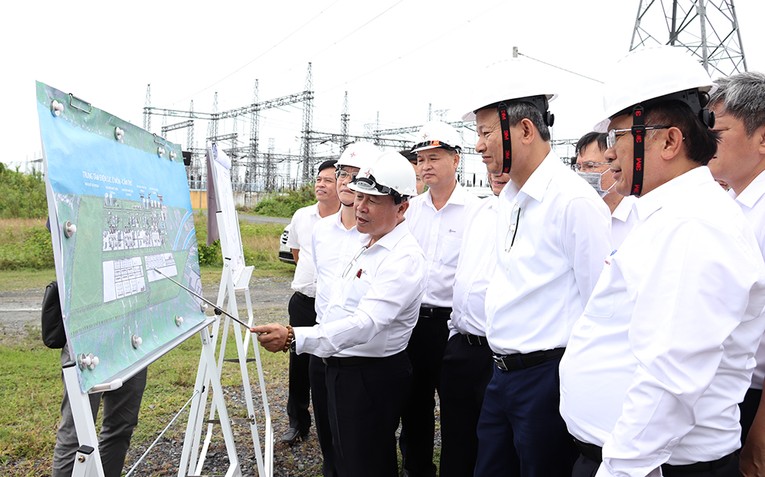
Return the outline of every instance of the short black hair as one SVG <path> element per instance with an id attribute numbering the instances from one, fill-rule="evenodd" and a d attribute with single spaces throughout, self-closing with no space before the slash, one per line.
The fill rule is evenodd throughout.
<path id="1" fill-rule="evenodd" d="M 575 157 L 584 149 L 592 143 L 597 141 L 598 148 L 602 151 L 604 151 L 607 149 L 607 145 L 606 140 L 607 134 L 593 131 L 585 134 L 580 138 L 575 147 Z"/>
<path id="2" fill-rule="evenodd" d="M 335 168 L 335 165 L 337 161 L 337 160 L 332 159 L 334 160 L 327 160 L 323 162 L 318 166 L 318 170 L 317 173 L 329 168 Z"/>

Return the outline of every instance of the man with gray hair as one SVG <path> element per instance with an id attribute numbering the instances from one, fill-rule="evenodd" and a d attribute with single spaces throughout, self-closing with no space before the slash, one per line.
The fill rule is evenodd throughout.
<path id="1" fill-rule="evenodd" d="M 478 448 L 474 476 L 570 477 L 576 452 L 559 412 L 558 366 L 567 344 L 571 327 L 584 308 L 610 251 L 610 214 L 604 203 L 591 187 L 563 164 L 550 145 L 550 130 L 554 117 L 548 110 L 548 102 L 554 95 L 527 75 L 517 73 L 512 76 L 519 84 L 507 79 L 497 89 L 481 88 L 486 95 L 476 99 L 463 120 L 475 119 L 478 138 L 475 147 L 491 174 L 508 173 L 510 179 L 498 197 L 495 243 L 497 263 L 485 299 L 486 335 L 495 363 L 492 376 L 485 393 L 477 426 Z"/>
<path id="2" fill-rule="evenodd" d="M 746 72 L 715 80 L 717 88 L 711 95 L 710 103 L 716 117 L 715 131 L 721 135 L 716 155 L 708 165 L 715 179 L 724 181 L 730 186 L 729 193 L 742 210 L 753 227 L 761 252 L 765 255 L 765 175 L 765 97 L 765 75 L 758 72 Z M 765 406 L 765 401 L 761 401 L 763 382 L 765 378 L 765 343 L 761 343 L 755 356 L 757 365 L 753 375 L 751 385 L 740 405 L 743 449 L 741 455 L 740 466 L 743 476 L 763 475 L 755 470 L 765 468 L 765 407 L 758 413 L 758 406 Z"/>

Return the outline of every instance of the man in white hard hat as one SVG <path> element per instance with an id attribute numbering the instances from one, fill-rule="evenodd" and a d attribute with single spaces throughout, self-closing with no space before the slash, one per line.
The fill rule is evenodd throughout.
<path id="1" fill-rule="evenodd" d="M 341 207 L 337 213 L 321 219 L 314 226 L 312 238 L 312 255 L 316 272 L 316 294 L 315 298 L 316 324 L 321 322 L 335 284 L 339 282 L 343 268 L 352 258 L 354 253 L 369 240 L 369 236 L 357 230 L 354 206 L 355 192 L 348 187 L 362 167 L 378 157 L 382 152 L 373 143 L 357 142 L 348 145 L 343 152 L 335 165 L 337 194 Z M 309 373 L 312 402 L 317 434 L 323 458 L 322 473 L 325 477 L 334 477 L 338 475 L 336 466 L 328 410 L 325 365 L 320 357 L 310 355 Z"/>
<path id="2" fill-rule="evenodd" d="M 492 278 L 497 260 L 493 230 L 497 219 L 497 197 L 509 180 L 509 174 L 488 174 L 488 181 L 494 195 L 478 201 L 467 210 L 467 220 L 455 275 L 452 312 L 449 322 L 449 338 L 444 352 L 439 393 L 440 401 L 441 442 L 440 477 L 472 475 L 475 466 L 478 444 L 476 429 L 486 387 L 492 376 L 493 360 L 486 336 L 485 294 Z"/>
<path id="3" fill-rule="evenodd" d="M 606 134 L 593 131 L 582 136 L 575 146 L 576 156 L 576 162 L 573 166 L 577 173 L 589 183 L 603 199 L 610 210 L 612 218 L 611 227 L 611 247 L 617 250 L 636 221 L 636 216 L 632 212 L 632 206 L 638 198 L 631 195 L 626 197 L 616 192 L 614 187 L 616 183 L 608 161 L 605 157 L 605 152 L 607 148 L 606 139 Z"/>
<path id="4" fill-rule="evenodd" d="M 710 130 L 715 118 L 705 107 L 712 81 L 701 65 L 681 48 L 657 47 L 632 51 L 611 69 L 613 76 L 603 87 L 608 139 L 607 157 L 615 174 L 617 192 L 641 197 L 634 206 L 638 221 L 619 249 L 610 257 L 583 314 L 575 324 L 561 366 L 561 412 L 581 452 L 573 476 L 738 476 L 735 452 L 740 438 L 738 406 L 751 380 L 754 352 L 765 327 L 765 265 L 754 235 L 744 215 L 713 178 L 706 165 L 716 152 L 718 136 Z"/>
<path id="5" fill-rule="evenodd" d="M 765 74 L 757 72 L 746 72 L 715 80 L 716 87 L 710 98 L 710 108 L 715 114 L 714 130 L 720 135 L 716 156 L 709 162 L 710 171 L 718 182 L 722 181 L 730 187 L 729 192 L 752 225 L 761 251 L 765 254 L 765 178 Z M 741 405 L 742 444 L 744 443 L 740 463 L 742 474 L 746 477 L 761 475 L 757 471 L 765 472 L 765 404 L 762 400 L 762 390 L 765 377 L 765 342 L 761 342 L 756 355 L 756 365 L 751 384 Z"/>
<path id="6" fill-rule="evenodd" d="M 404 470 L 409 477 L 433 477 L 437 474 L 434 462 L 435 392 L 439 387 L 442 357 L 449 333 L 447 323 L 451 313 L 454 276 L 461 242 L 467 219 L 466 211 L 469 205 L 478 199 L 466 191 L 457 181 L 457 171 L 461 157 L 461 137 L 453 126 L 440 121 L 426 123 L 419 131 L 417 141 L 412 149 L 417 158 L 417 170 L 428 190 L 412 199 L 407 214 L 407 224 L 428 258 L 426 286 L 418 321 L 407 349 L 413 368 L 412 388 L 403 413 L 400 443 Z"/>
<path id="7" fill-rule="evenodd" d="M 342 477 L 375 476 L 395 477 L 398 473 L 395 434 L 399 424 L 401 409 L 411 381 L 411 367 L 405 348 L 416 322 L 425 281 L 425 256 L 404 222 L 409 197 L 415 194 L 415 174 L 407 160 L 397 152 L 386 152 L 362 169 L 349 187 L 356 192 L 354 204 L 358 231 L 369 236 L 369 241 L 357 250 L 342 270 L 320 323 L 312 327 L 292 327 L 274 324 L 253 327 L 251 331 L 259 334 L 258 339 L 265 348 L 273 352 L 289 350 L 297 354 L 309 353 L 322 358 L 325 365 L 329 420 L 335 449 L 337 475 Z"/>
<path id="8" fill-rule="evenodd" d="M 558 410 L 558 363 L 565 349 L 572 324 L 581 313 L 602 268 L 603 260 L 611 250 L 609 236 L 610 218 L 607 207 L 591 187 L 574 173 L 551 149 L 549 128 L 554 119 L 547 106 L 552 96 L 544 85 L 519 72 L 503 79 L 503 89 L 486 89 L 463 119 L 475 118 L 478 137 L 476 148 L 491 173 L 508 172 L 511 180 L 499 195 L 496 230 L 489 230 L 496 238 L 497 265 L 486 293 L 487 336 L 495 364 L 492 377 L 485 394 L 477 431 L 479 442 L 475 473 L 477 477 L 502 476 L 551 477 L 569 475 L 576 453 Z"/>
<path id="9" fill-rule="evenodd" d="M 316 272 L 311 254 L 311 246 L 313 227 L 319 219 L 336 213 L 339 209 L 339 201 L 337 196 L 334 159 L 322 162 L 319 166 L 314 188 L 317 203 L 299 209 L 294 213 L 289 226 L 290 230 L 287 245 L 291 249 L 296 265 L 291 287 L 294 292 L 289 301 L 288 308 L 290 323 L 294 326 L 310 326 L 316 322 L 315 297 Z M 289 425 L 287 432 L 282 436 L 281 441 L 292 445 L 307 437 L 311 423 L 311 418 L 309 410 L 310 399 L 309 356 L 290 356 L 287 410 Z"/>

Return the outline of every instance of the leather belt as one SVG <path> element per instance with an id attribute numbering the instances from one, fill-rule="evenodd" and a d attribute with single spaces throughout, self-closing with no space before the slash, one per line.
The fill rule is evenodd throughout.
<path id="1" fill-rule="evenodd" d="M 662 474 L 666 476 L 681 476 L 696 472 L 710 471 L 725 466 L 733 458 L 733 454 L 730 454 L 713 461 L 699 462 L 683 465 L 661 464 Z M 587 458 L 596 462 L 602 462 L 602 448 L 596 445 L 583 442 L 573 437 L 574 444 L 582 455 Z"/>
<path id="2" fill-rule="evenodd" d="M 379 363 L 384 360 L 398 358 L 405 353 L 405 350 L 389 356 L 381 357 L 333 357 L 321 358 L 322 362 L 327 366 L 334 367 L 355 367 Z"/>
<path id="3" fill-rule="evenodd" d="M 555 349 L 539 351 L 524 354 L 520 353 L 505 355 L 493 355 L 495 364 L 501 371 L 511 371 L 529 368 L 560 357 L 564 354 L 566 348 L 555 348 Z"/>
<path id="4" fill-rule="evenodd" d="M 346 367 L 359 366 L 374 363 L 372 362 L 378 361 L 383 358 L 369 357 L 330 357 L 326 358 L 322 358 L 323 363 L 327 366 L 338 367 Z"/>
<path id="5" fill-rule="evenodd" d="M 435 318 L 442 318 L 449 319 L 451 315 L 452 308 L 448 307 L 433 307 L 425 305 L 420 307 L 419 314 L 420 317 Z"/>
<path id="6" fill-rule="evenodd" d="M 484 336 L 475 335 L 467 333 L 460 333 L 463 339 L 471 346 L 488 346 L 488 342 L 486 337 Z"/>

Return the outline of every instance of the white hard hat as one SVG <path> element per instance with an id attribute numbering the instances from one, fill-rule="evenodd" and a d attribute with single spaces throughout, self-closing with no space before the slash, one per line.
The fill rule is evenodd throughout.
<path id="1" fill-rule="evenodd" d="M 604 132 L 609 121 L 613 116 L 633 106 L 647 101 L 664 97 L 668 95 L 695 90 L 701 93 L 710 92 L 714 82 L 701 64 L 682 48 L 661 45 L 634 50 L 619 60 L 611 70 L 611 75 L 605 82 L 603 88 L 603 107 L 605 118 L 595 126 L 595 131 Z M 695 107 L 686 99 L 677 97 L 690 105 L 697 114 L 704 104 Z"/>
<path id="2" fill-rule="evenodd" d="M 552 101 L 556 96 L 555 91 L 550 84 L 552 80 L 550 72 L 524 58 L 515 58 L 502 64 L 495 65 L 480 73 L 470 98 L 463 108 L 464 113 L 462 117 L 463 121 L 475 121 L 475 111 L 500 103 L 533 98 L 546 98 L 547 102 Z M 543 116 L 547 110 L 542 110 Z"/>
<path id="3" fill-rule="evenodd" d="M 383 195 L 391 195 L 395 197 L 408 197 L 417 195 L 416 186 L 416 175 L 410 162 L 400 153 L 393 151 L 387 151 L 360 170 L 356 177 L 348 186 L 352 190 L 366 194 L 382 196 Z"/>
<path id="4" fill-rule="evenodd" d="M 360 169 L 365 166 L 380 155 L 382 151 L 374 144 L 367 142 L 356 142 L 354 143 L 348 144 L 335 165 L 338 170 L 343 166 L 356 167 Z"/>
<path id="5" fill-rule="evenodd" d="M 415 144 L 412 148 L 411 152 L 417 152 L 440 147 L 445 148 L 461 150 L 462 146 L 462 139 L 459 133 L 453 126 L 441 121 L 432 121 L 425 124 L 419 131 Z"/>

